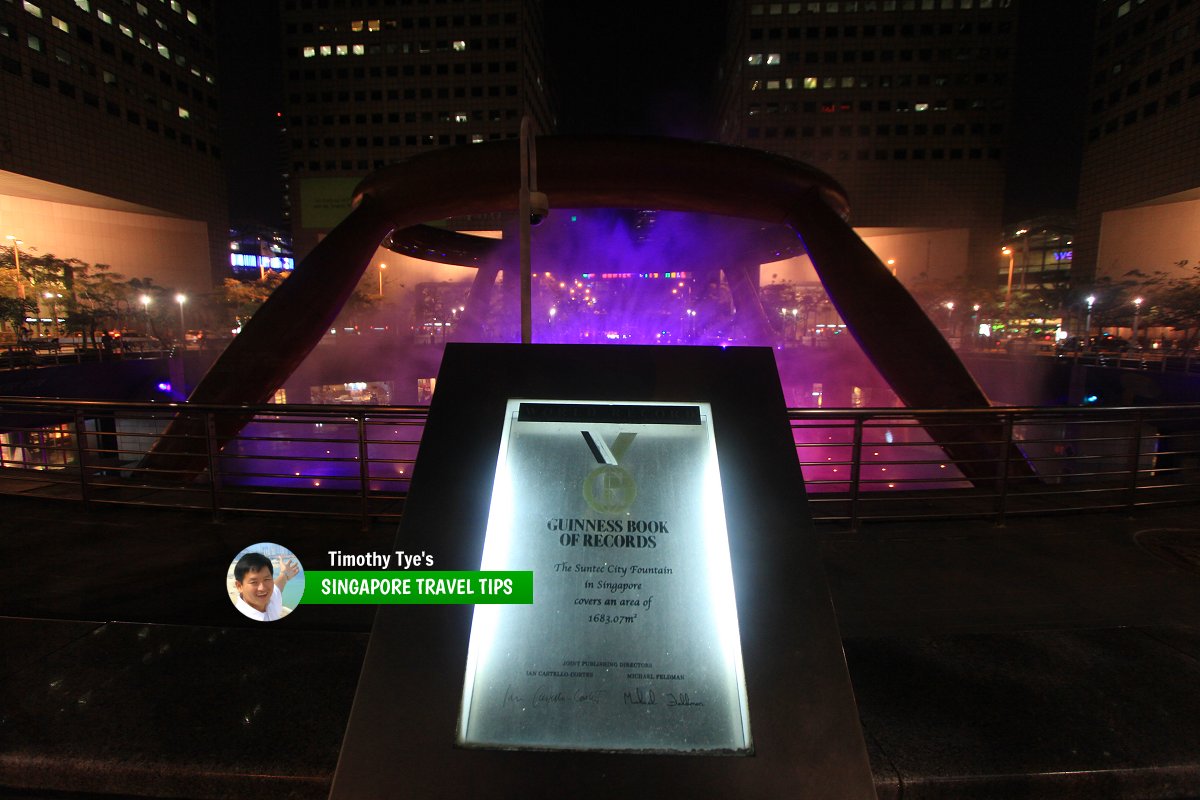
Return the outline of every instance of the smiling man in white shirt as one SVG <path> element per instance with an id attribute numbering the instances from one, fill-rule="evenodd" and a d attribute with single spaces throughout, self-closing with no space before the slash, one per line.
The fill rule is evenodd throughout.
<path id="1" fill-rule="evenodd" d="M 249 618 L 258 621 L 273 621 L 281 618 L 286 613 L 282 605 L 282 590 L 288 581 L 298 573 L 299 568 L 295 561 L 289 561 L 284 564 L 278 576 L 274 576 L 273 563 L 265 556 L 256 552 L 248 552 L 240 558 L 234 568 L 235 586 L 239 596 L 233 601 L 238 610 Z"/>

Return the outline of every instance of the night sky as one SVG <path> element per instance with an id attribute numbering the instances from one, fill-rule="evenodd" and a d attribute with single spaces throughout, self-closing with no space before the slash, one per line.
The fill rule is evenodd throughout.
<path id="1" fill-rule="evenodd" d="M 715 129 L 716 84 L 725 17 L 721 3 L 678 0 L 606 0 L 602 3 L 573 3 L 551 0 L 546 3 L 548 77 L 557 101 L 561 133 L 641 134 L 710 139 Z M 1005 205 L 1005 222 L 1013 222 L 1048 211 L 1074 208 L 1078 182 L 1094 2 L 1023 0 L 1021 11 Z M 279 149 L 274 116 L 281 107 L 279 85 L 279 24 L 274 2 L 218 3 L 224 154 L 230 173 L 231 220 L 280 224 Z"/>

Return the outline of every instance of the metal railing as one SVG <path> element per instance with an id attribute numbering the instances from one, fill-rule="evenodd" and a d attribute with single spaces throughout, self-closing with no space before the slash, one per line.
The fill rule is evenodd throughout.
<path id="1" fill-rule="evenodd" d="M 103 504 L 183 507 L 207 510 L 216 518 L 229 511 L 357 517 L 364 523 L 401 516 L 428 409 L 424 407 L 265 405 L 257 407 L 0 398 L 0 492 Z M 973 410 L 851 409 L 790 409 L 792 433 L 815 520 L 854 530 L 871 520 L 989 519 L 998 525 L 1018 515 L 1123 509 L 1200 501 L 1200 404 L 1125 408 L 1004 408 Z M 197 415 L 203 422 L 185 444 L 208 466 L 200 476 L 145 470 L 138 462 L 178 414 Z M 969 451 L 972 467 L 951 461 L 930 432 L 949 442 L 980 434 Z M 218 448 L 216 420 L 226 415 L 253 418 L 232 441 Z"/>

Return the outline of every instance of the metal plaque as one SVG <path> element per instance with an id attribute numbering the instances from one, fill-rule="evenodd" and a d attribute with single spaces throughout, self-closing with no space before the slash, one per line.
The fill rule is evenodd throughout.
<path id="1" fill-rule="evenodd" d="M 508 400 L 493 488 L 481 570 L 534 570 L 533 605 L 482 605 L 475 607 L 458 726 L 458 743 L 474 747 L 748 754 L 752 746 L 727 531 L 711 411 L 708 403 L 627 403 L 544 400 Z"/>

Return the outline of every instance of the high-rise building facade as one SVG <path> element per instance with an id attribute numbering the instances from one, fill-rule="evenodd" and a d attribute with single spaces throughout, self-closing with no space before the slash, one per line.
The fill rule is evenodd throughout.
<path id="1" fill-rule="evenodd" d="M 0 172 L 0 228 L 42 252 L 106 263 L 128 276 L 151 275 L 160 283 L 206 290 L 228 272 L 226 182 L 217 132 L 218 99 L 212 0 L 8 0 L 0 4 Z"/>
<path id="2" fill-rule="evenodd" d="M 966 244 L 939 257 L 922 255 L 920 246 L 895 268 L 902 281 L 927 272 L 964 275 L 980 281 L 988 279 L 994 270 L 1002 219 L 1004 184 L 1003 163 L 1015 60 L 1016 8 L 1011 0 L 852 0 L 768 3 L 740 0 L 732 4 L 728 49 L 724 60 L 720 140 L 767 150 L 808 162 L 836 178 L 850 194 L 851 222 L 858 229 L 960 230 Z"/>
<path id="3" fill-rule="evenodd" d="M 364 176 L 388 164 L 436 148 L 517 137 L 522 117 L 528 115 L 536 132 L 547 133 L 553 129 L 552 104 L 546 87 L 542 0 L 284 0 L 282 17 L 284 50 L 284 115 L 288 148 L 287 201 L 297 259 L 302 258 L 347 211 L 351 190 Z"/>
<path id="4" fill-rule="evenodd" d="M 1135 271 L 1146 275 L 1193 267 L 1200 259 L 1195 233 L 1200 225 L 1200 3 L 1192 0 L 1098 0 L 1084 156 L 1078 201 L 1079 227 L 1075 241 L 1075 282 L 1084 286 L 1101 276 L 1120 280 Z"/>

